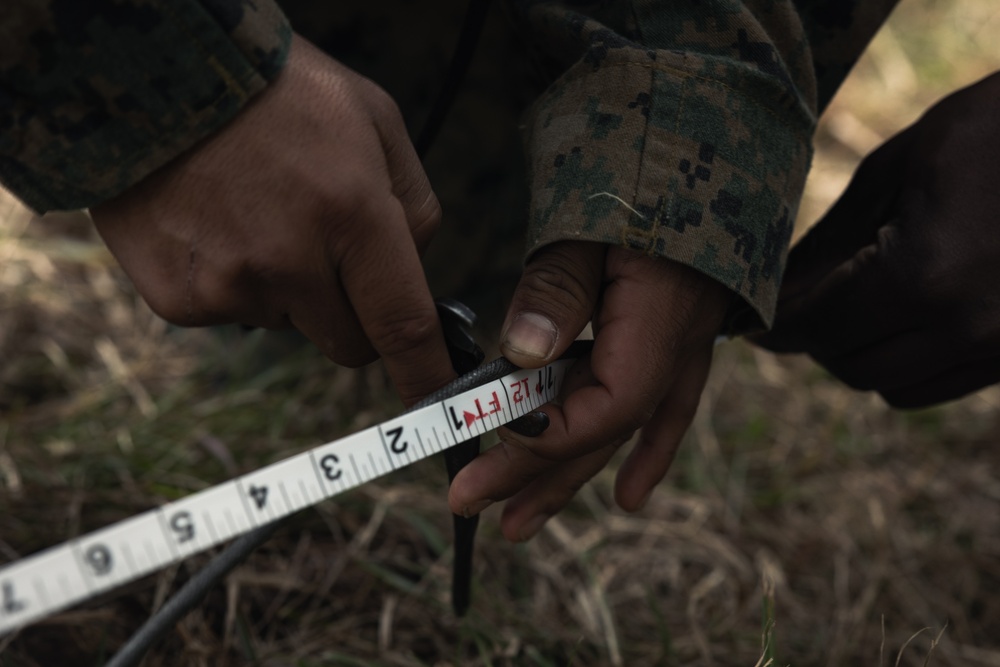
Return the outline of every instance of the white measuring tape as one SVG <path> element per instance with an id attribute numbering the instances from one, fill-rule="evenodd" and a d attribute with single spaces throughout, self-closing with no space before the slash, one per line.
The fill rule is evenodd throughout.
<path id="1" fill-rule="evenodd" d="M 163 568 L 178 561 L 432 455 L 498 427 L 540 407 L 558 396 L 567 367 L 576 360 L 565 358 L 540 369 L 518 371 L 497 380 L 226 482 L 54 547 L 0 568 L 0 636 L 69 606 Z"/>

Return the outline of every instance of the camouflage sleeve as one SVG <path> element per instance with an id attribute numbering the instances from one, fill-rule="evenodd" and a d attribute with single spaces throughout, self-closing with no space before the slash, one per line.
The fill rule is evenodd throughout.
<path id="1" fill-rule="evenodd" d="M 292 33 L 279 8 L 270 0 L 4 0 L 0 12 L 0 182 L 37 212 L 84 208 L 116 195 L 227 122 L 282 69 Z"/>
<path id="2" fill-rule="evenodd" d="M 567 239 L 598 241 L 676 260 L 700 270 L 735 292 L 726 327 L 731 334 L 770 326 L 793 225 L 812 154 L 812 138 L 818 114 L 897 0 L 680 0 L 673 2 L 567 2 L 515 0 L 513 9 L 554 80 L 529 112 L 526 124 L 532 191 L 528 253 L 546 244 Z"/>

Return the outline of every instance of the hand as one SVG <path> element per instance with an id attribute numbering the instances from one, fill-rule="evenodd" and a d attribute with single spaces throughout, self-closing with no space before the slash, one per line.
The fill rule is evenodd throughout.
<path id="1" fill-rule="evenodd" d="M 614 452 L 641 427 L 642 435 L 616 476 L 615 501 L 626 510 L 639 510 L 668 469 L 678 445 L 694 415 L 709 369 L 714 341 L 728 302 L 729 292 L 714 281 L 683 265 L 625 250 L 588 242 L 561 242 L 545 247 L 533 256 L 516 291 L 502 335 L 501 349 L 506 357 L 522 367 L 541 367 L 558 357 L 592 319 L 595 342 L 590 357 L 577 363 L 564 385 L 562 402 L 545 407 L 551 423 L 541 436 L 530 438 L 502 428 L 500 444 L 480 455 L 455 478 L 448 497 L 452 512 L 475 515 L 493 501 L 509 498 L 502 519 L 503 534 L 513 542 L 531 538 L 547 519 L 565 506 L 581 486 L 604 467 Z"/>
<path id="2" fill-rule="evenodd" d="M 193 326 L 234 322 L 274 329 L 295 326 L 336 363 L 357 367 L 381 355 L 404 402 L 409 404 L 452 379 L 452 371 L 419 256 L 440 222 L 440 207 L 410 143 L 398 110 L 384 90 L 329 58 L 301 39 L 294 37 L 287 65 L 278 79 L 220 132 L 114 199 L 94 207 L 91 214 L 99 232 L 153 311 L 175 324 Z"/>
<path id="3" fill-rule="evenodd" d="M 773 330 L 755 340 L 762 346 L 781 352 L 806 352 L 852 388 L 877 391 L 892 406 L 910 408 L 945 402 L 1000 380 L 1000 238 L 996 234 L 1000 195 L 1000 73 L 948 97 L 928 111 L 924 117 L 865 159 L 844 194 L 819 224 L 791 251 Z"/>

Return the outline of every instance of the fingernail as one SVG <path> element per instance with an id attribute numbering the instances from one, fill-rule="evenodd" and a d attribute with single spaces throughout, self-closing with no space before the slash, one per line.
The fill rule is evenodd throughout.
<path id="1" fill-rule="evenodd" d="M 489 499 L 485 499 L 466 505 L 463 509 L 463 516 L 466 518 L 470 518 L 480 513 L 494 503 L 494 501 Z"/>
<path id="2" fill-rule="evenodd" d="M 519 530 L 518 533 L 519 540 L 523 542 L 531 539 L 538 533 L 550 517 L 550 515 L 540 514 L 525 522 Z"/>
<path id="3" fill-rule="evenodd" d="M 504 334 L 502 346 L 513 352 L 529 357 L 539 359 L 547 358 L 555 348 L 558 332 L 555 324 L 545 316 L 531 312 L 522 312 L 517 314 L 513 321 Z"/>
<path id="4" fill-rule="evenodd" d="M 550 422 L 547 413 L 540 411 L 533 411 L 522 416 L 510 422 L 506 425 L 508 429 L 520 435 L 528 437 L 536 437 L 542 434 L 548 427 Z"/>

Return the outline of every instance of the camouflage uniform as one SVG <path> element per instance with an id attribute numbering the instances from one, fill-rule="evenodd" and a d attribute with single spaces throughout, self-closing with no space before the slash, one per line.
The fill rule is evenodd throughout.
<path id="1" fill-rule="evenodd" d="M 477 59 L 484 71 L 469 84 L 491 103 L 460 100 L 428 165 L 436 189 L 435 169 L 464 172 L 471 146 L 481 147 L 474 160 L 491 166 L 498 183 L 510 172 L 509 146 L 495 118 L 513 130 L 521 102 L 535 99 L 521 120 L 527 155 L 530 208 L 523 216 L 518 186 L 484 187 L 504 210 L 464 214 L 468 226 L 505 225 L 506 218 L 527 218 L 528 253 L 563 238 L 614 244 L 683 262 L 719 280 L 737 295 L 728 322 L 733 332 L 770 325 L 791 230 L 809 165 L 815 121 L 896 0 L 712 0 L 570 2 L 511 0 L 501 6 L 508 21 L 493 21 Z M 0 180 L 36 210 L 85 207 L 123 190 L 226 122 L 281 69 L 291 30 L 285 17 L 271 0 L 5 0 L 0 22 Z M 444 70 L 464 3 L 453 0 L 418 3 L 373 0 L 350 7 L 327 7 L 349 3 L 282 2 L 294 27 L 395 95 L 413 128 L 437 90 L 425 73 Z M 388 67 L 365 69 L 363 56 L 352 62 L 352 54 L 369 52 Z M 471 192 L 479 181 L 466 177 L 457 191 Z M 490 248 L 465 254 L 481 258 Z"/>
<path id="2" fill-rule="evenodd" d="M 38 212 L 84 208 L 117 194 L 225 124 L 282 69 L 291 32 L 279 9 L 270 2 L 242 2 L 222 0 L 4 0 L 0 13 L 0 182 Z"/>

